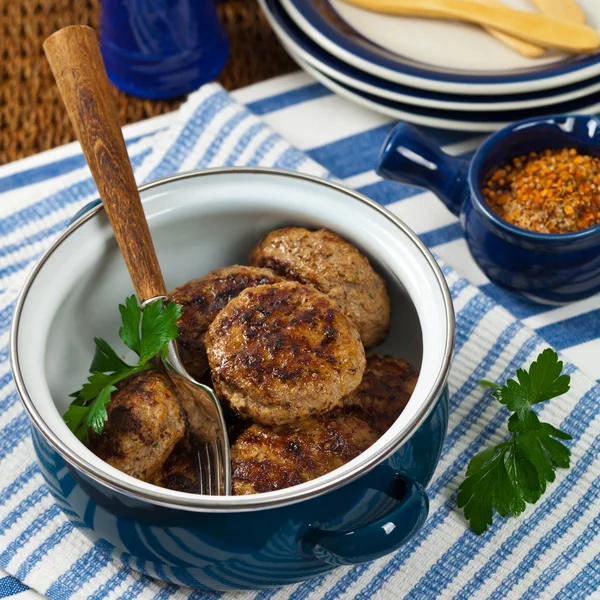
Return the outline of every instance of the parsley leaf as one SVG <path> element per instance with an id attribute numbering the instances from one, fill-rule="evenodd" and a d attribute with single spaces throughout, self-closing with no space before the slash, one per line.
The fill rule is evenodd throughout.
<path id="1" fill-rule="evenodd" d="M 63 418 L 70 430 L 82 441 L 87 441 L 90 429 L 101 435 L 108 417 L 107 406 L 118 382 L 137 373 L 159 367 L 149 361 L 156 355 L 165 353 L 169 342 L 178 336 L 177 320 L 181 317 L 182 309 L 179 304 L 169 303 L 164 309 L 162 300 L 151 303 L 142 311 L 135 296 L 127 298 L 124 305 L 119 305 L 122 322 L 119 334 L 125 345 L 138 354 L 139 358 L 137 365 L 130 365 L 123 361 L 109 344 L 101 338 L 94 338 L 96 347 L 87 382 L 77 391 L 70 395 L 73 399 Z"/>
<path id="2" fill-rule="evenodd" d="M 90 369 L 91 372 L 114 372 L 131 367 L 123 361 L 110 346 L 106 341 L 101 338 L 93 338 L 96 345 L 95 354 Z"/>
<path id="3" fill-rule="evenodd" d="M 570 377 L 566 375 L 561 375 L 563 364 L 558 358 L 558 354 L 549 348 L 541 353 L 536 360 L 532 363 L 528 372 L 522 369 L 516 370 L 517 380 L 509 379 L 504 386 L 495 388 L 494 396 L 511 411 L 517 413 L 521 417 L 528 413 L 532 405 L 545 401 L 564 394 L 569 390 Z M 484 383 L 489 386 L 489 381 Z"/>
<path id="4" fill-rule="evenodd" d="M 86 422 L 87 415 L 90 407 L 77 405 L 72 403 L 63 416 L 63 419 L 71 431 L 75 434 L 77 438 L 84 441 L 87 440 L 88 434 L 88 430 Z"/>
<path id="5" fill-rule="evenodd" d="M 111 398 L 111 393 L 118 389 L 114 386 L 110 385 L 103 388 L 99 395 L 95 398 L 89 406 L 89 411 L 86 420 L 86 425 L 97 433 L 102 433 L 105 422 L 108 418 L 106 407 Z"/>
<path id="6" fill-rule="evenodd" d="M 96 372 L 92 371 L 86 382 L 79 391 L 70 396 L 78 398 L 86 404 L 100 394 L 103 388 L 112 384 L 113 375 L 100 372 Z"/>
<path id="7" fill-rule="evenodd" d="M 502 444 L 473 457 L 477 460 L 477 468 L 473 469 L 469 466 L 470 474 L 460 486 L 457 501 L 457 505 L 464 508 L 465 517 L 470 521 L 471 527 L 477 534 L 481 534 L 492 524 L 493 510 L 494 505 L 500 514 L 507 515 L 512 497 L 511 483 L 505 464 L 505 456 L 509 446 Z"/>
<path id="8" fill-rule="evenodd" d="M 541 421 L 532 409 L 533 405 L 556 397 L 569 391 L 570 377 L 561 373 L 563 365 L 554 351 L 547 349 L 540 354 L 527 371 L 520 368 L 517 372 L 517 380 L 511 379 L 503 387 L 485 380 L 480 383 L 494 389 L 493 396 L 513 412 L 508 421 L 509 439 L 495 446 L 485 449 L 472 458 L 467 469 L 466 478 L 459 487 L 456 506 L 464 509 L 464 514 L 474 532 L 479 535 L 483 533 L 492 525 L 494 508 L 502 517 L 520 515 L 528 504 L 535 504 L 545 491 L 547 483 L 554 482 L 556 468 L 568 468 L 570 463 L 570 449 L 558 440 L 570 440 L 571 436 L 549 424 Z"/>
<path id="9" fill-rule="evenodd" d="M 119 335 L 127 347 L 128 347 L 140 357 L 140 323 L 141 307 L 138 305 L 136 297 L 133 295 L 127 298 L 124 305 L 119 305 L 119 310 L 122 320 L 122 326 L 119 331 Z"/>
<path id="10" fill-rule="evenodd" d="M 146 306 L 143 312 L 141 327 L 140 361 L 145 362 L 163 351 L 169 341 L 176 338 L 178 334 L 178 327 L 176 323 L 181 316 L 182 312 L 181 305 L 174 303 L 169 303 L 163 309 L 163 301 L 159 300 Z"/>
<path id="11" fill-rule="evenodd" d="M 508 475 L 512 485 L 513 496 L 512 497 L 510 511 L 513 516 L 518 516 L 526 509 L 526 503 L 535 503 L 541 495 L 540 483 L 539 478 L 534 466 L 524 457 L 513 449 L 507 456 L 506 465 Z"/>
<path id="12" fill-rule="evenodd" d="M 106 407 L 111 397 L 111 393 L 117 389 L 115 386 L 106 386 L 101 391 L 97 397 L 93 400 L 89 406 L 83 406 L 71 405 L 63 417 L 68 426 L 75 435 L 80 439 L 84 441 L 88 439 L 88 432 L 90 428 L 97 433 L 102 433 L 105 422 L 108 418 Z"/>

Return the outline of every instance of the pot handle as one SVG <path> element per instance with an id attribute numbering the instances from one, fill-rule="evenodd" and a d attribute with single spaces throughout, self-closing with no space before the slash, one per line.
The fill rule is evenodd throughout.
<path id="1" fill-rule="evenodd" d="M 451 156 L 445 153 L 428 139 L 414 126 L 404 123 L 399 123 L 388 135 L 380 152 L 377 165 L 377 173 L 382 177 L 428 189 L 438 196 L 452 213 L 458 217 L 465 198 L 468 193 L 468 176 L 469 160 Z"/>
<path id="2" fill-rule="evenodd" d="M 374 560 L 393 552 L 409 541 L 422 526 L 428 514 L 429 501 L 423 486 L 405 475 L 396 472 L 395 490 L 402 489 L 401 496 L 392 510 L 376 521 L 349 531 L 327 531 L 312 526 L 302 543 L 304 551 L 324 562 L 335 566 L 357 564 Z"/>

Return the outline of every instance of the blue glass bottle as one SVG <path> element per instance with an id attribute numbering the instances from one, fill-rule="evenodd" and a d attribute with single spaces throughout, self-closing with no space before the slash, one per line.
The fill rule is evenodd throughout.
<path id="1" fill-rule="evenodd" d="M 153 99 L 171 98 L 187 94 L 218 75 L 226 63 L 229 47 L 226 33 L 217 16 L 215 0 L 102 0 L 100 27 L 100 45 L 109 78 L 116 87 L 134 96 Z"/>

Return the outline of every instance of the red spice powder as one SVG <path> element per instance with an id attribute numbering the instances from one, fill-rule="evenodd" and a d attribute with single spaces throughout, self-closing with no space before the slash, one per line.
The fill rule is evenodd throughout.
<path id="1" fill-rule="evenodd" d="M 517 157 L 495 170 L 486 180 L 482 190 L 485 200 L 496 213 L 511 224 L 524 229 L 544 233 L 562 233 L 578 231 L 600 224 L 600 158 L 582 154 L 575 149 L 564 148 L 557 150 L 548 149 Z"/>

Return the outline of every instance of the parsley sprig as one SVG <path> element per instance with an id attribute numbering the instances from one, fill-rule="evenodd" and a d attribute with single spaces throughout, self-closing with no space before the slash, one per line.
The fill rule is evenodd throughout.
<path id="1" fill-rule="evenodd" d="M 125 345 L 138 355 L 139 359 L 136 365 L 130 365 L 121 359 L 110 345 L 103 338 L 94 338 L 95 346 L 95 354 L 90 367 L 91 374 L 81 389 L 69 396 L 76 398 L 70 405 L 63 418 L 70 430 L 82 441 L 87 441 L 90 428 L 99 435 L 103 431 L 105 423 L 108 418 L 106 407 L 111 398 L 111 394 L 117 390 L 116 384 L 129 376 L 159 367 L 150 361 L 157 354 L 165 356 L 169 342 L 178 336 L 177 322 L 182 313 L 182 306 L 172 302 L 164 306 L 162 299 L 151 303 L 142 309 L 133 295 L 126 299 L 125 304 L 119 306 L 122 322 L 119 334 Z"/>
<path id="2" fill-rule="evenodd" d="M 541 421 L 532 409 L 534 405 L 565 394 L 569 390 L 570 376 L 562 374 L 563 364 L 553 350 L 545 349 L 527 370 L 517 369 L 516 380 L 510 378 L 503 387 L 483 379 L 482 384 L 494 389 L 493 396 L 512 412 L 508 420 L 509 440 L 481 451 L 471 459 L 466 474 L 466 478 L 459 487 L 457 502 L 458 508 L 464 508 L 464 514 L 474 532 L 479 535 L 485 532 L 492 523 L 494 507 L 503 518 L 510 514 L 516 517 L 524 511 L 527 503 L 532 504 L 537 502 L 546 489 L 546 483 L 554 481 L 556 468 L 568 468 L 570 463 L 570 449 L 558 440 L 570 440 L 571 436 L 549 424 Z"/>

